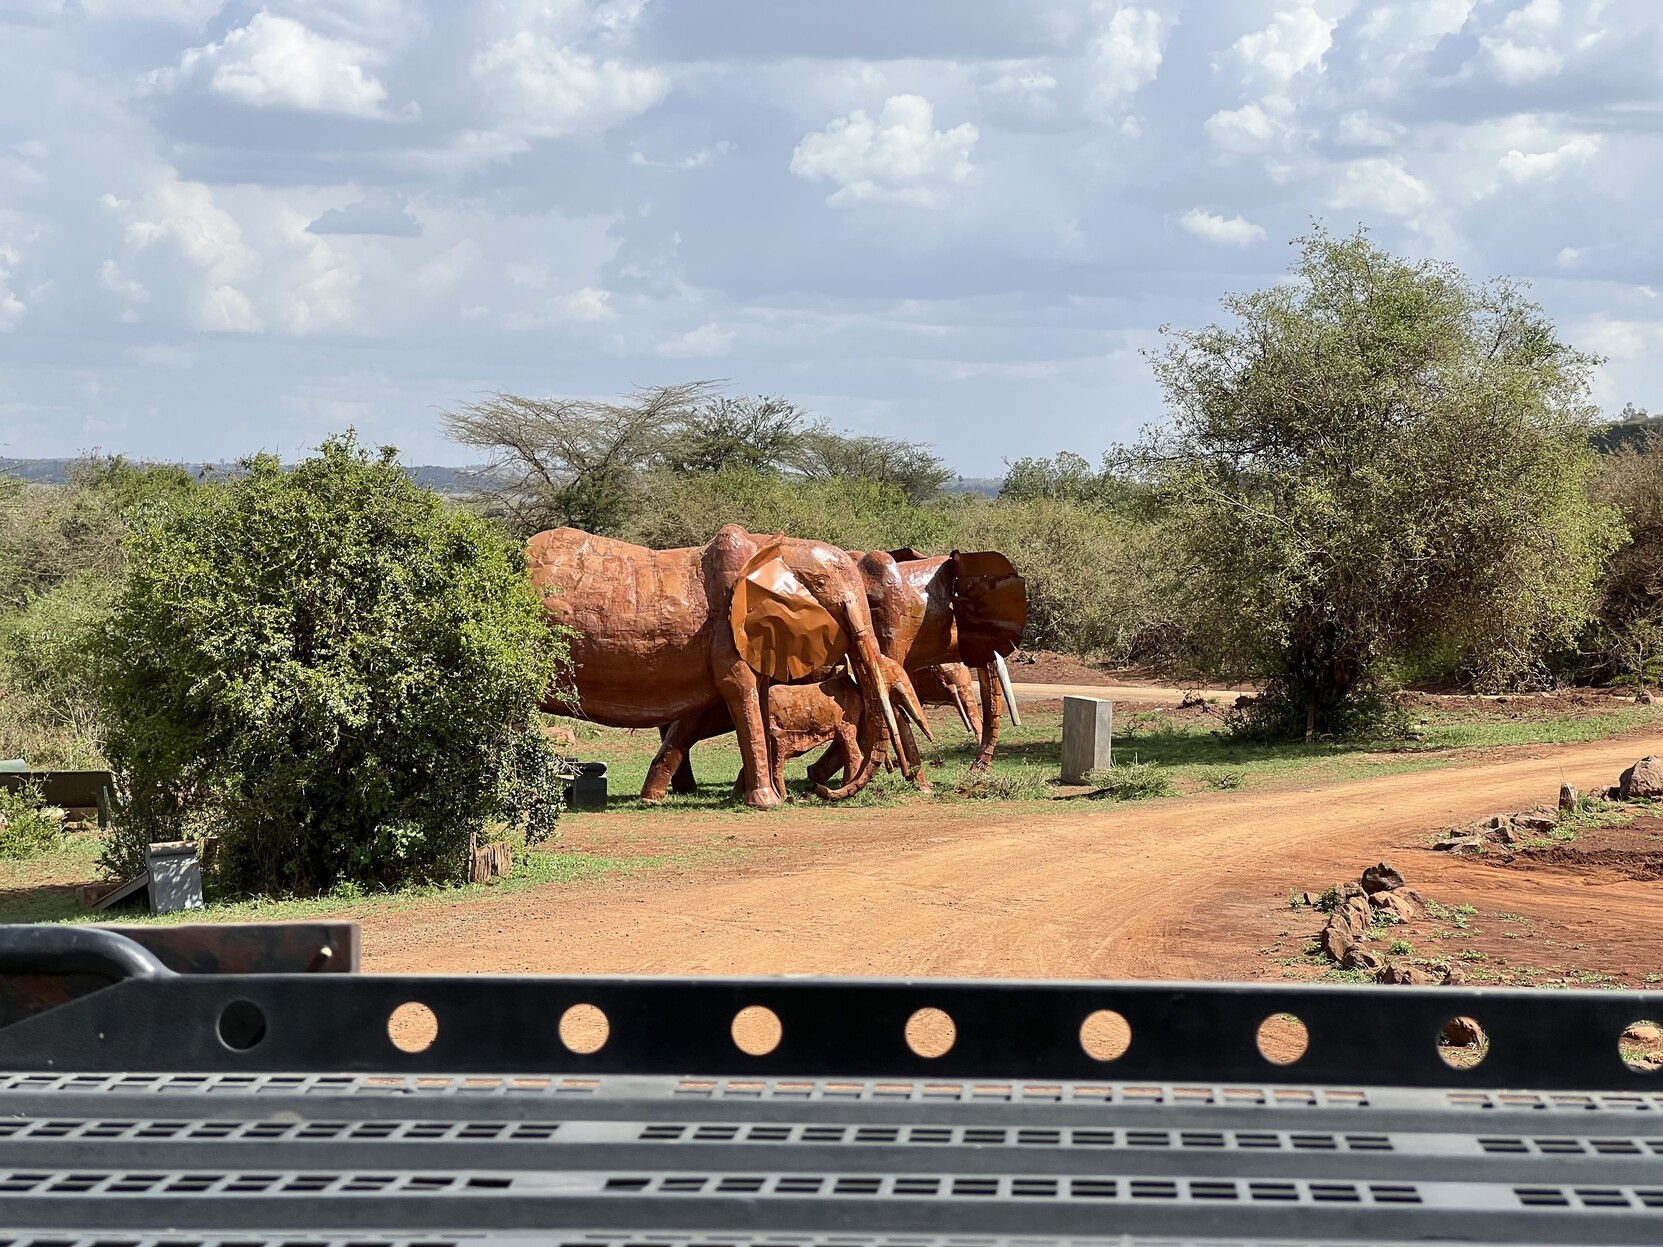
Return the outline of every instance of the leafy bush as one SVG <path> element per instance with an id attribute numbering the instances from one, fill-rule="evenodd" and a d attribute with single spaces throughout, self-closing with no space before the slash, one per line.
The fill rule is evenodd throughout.
<path id="1" fill-rule="evenodd" d="M 68 485 L 43 485 L 0 479 L 0 756 L 23 756 L 48 769 L 102 767 L 99 710 L 88 662 L 125 572 L 122 538 L 132 517 L 168 505 L 199 487 L 191 474 L 179 467 L 133 463 L 119 457 L 83 459 L 72 468 Z"/>
<path id="2" fill-rule="evenodd" d="M 1091 797 L 1105 797 L 1119 801 L 1129 801 L 1172 795 L 1171 780 L 1166 771 L 1155 763 L 1134 761 L 1089 771 L 1084 776 L 1084 781 L 1094 787 Z"/>
<path id="3" fill-rule="evenodd" d="M 1653 437 L 1637 445 L 1625 447 L 1604 460 L 1592 491 L 1597 498 L 1618 510 L 1629 533 L 1629 542 L 1614 555 L 1601 584 L 1595 624 L 1583 644 L 1585 673 L 1621 684 L 1663 685 L 1663 437 Z"/>
<path id="4" fill-rule="evenodd" d="M 972 500 L 952 512 L 951 546 L 966 550 L 997 549 L 1008 555 L 1026 580 L 1029 606 L 1024 646 L 1122 661 L 1159 659 L 1168 653 L 1175 624 L 1172 612 L 1174 567 L 1169 540 L 1159 524 L 1133 511 L 1040 496 L 1030 499 Z"/>
<path id="5" fill-rule="evenodd" d="M 41 805 L 38 787 L 30 786 L 18 794 L 0 788 L 0 859 L 20 860 L 51 851 L 61 845 L 64 811 Z"/>
<path id="6" fill-rule="evenodd" d="M 227 892 L 319 893 L 344 881 L 372 887 L 461 878 L 469 840 L 490 818 L 515 818 L 534 840 L 554 816 L 560 797 L 536 723 L 536 703 L 566 653 L 564 639 L 548 627 L 518 550 L 490 525 L 412 484 L 389 447 L 372 457 L 351 434 L 326 440 L 317 456 L 287 471 L 270 455 L 247 460 L 246 475 L 144 518 L 127 540 L 130 569 L 104 640 L 101 683 L 110 757 L 125 788 L 125 810 L 101 863 L 117 875 L 140 869 L 146 842 L 212 832 L 219 837 L 215 881 Z"/>

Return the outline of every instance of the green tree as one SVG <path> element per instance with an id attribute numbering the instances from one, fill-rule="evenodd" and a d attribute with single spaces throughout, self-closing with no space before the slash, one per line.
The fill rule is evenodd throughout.
<path id="1" fill-rule="evenodd" d="M 711 383 L 702 381 L 638 389 L 614 402 L 573 399 L 535 399 L 501 392 L 442 414 L 446 435 L 453 441 L 484 453 L 487 459 L 476 476 L 479 500 L 500 516 L 513 534 L 521 539 L 549 528 L 570 526 L 601 534 L 615 534 L 636 510 L 641 474 L 670 451 L 675 436 L 710 396 Z"/>
<path id="2" fill-rule="evenodd" d="M 806 415 L 792 403 L 778 397 L 714 396 L 684 418 L 681 425 L 668 440 L 663 456 L 664 467 L 683 475 L 721 472 L 726 469 L 737 469 L 777 476 L 792 460 L 801 443 Z"/>
<path id="3" fill-rule="evenodd" d="M 1597 361 L 1561 342 L 1546 315 L 1512 281 L 1473 282 L 1448 264 L 1394 258 L 1362 232 L 1340 239 L 1320 229 L 1302 240 L 1291 282 L 1222 301 L 1231 323 L 1175 332 L 1153 363 L 1169 403 L 1170 427 L 1150 433 L 1131 459 L 1158 487 L 1188 587 L 1191 653 L 1209 671 L 1255 676 L 1266 684 L 1254 714 L 1261 728 L 1307 737 L 1362 729 L 1390 672 L 1436 661 L 1496 685 L 1538 678 L 1545 650 L 1574 636 L 1585 619 L 1601 564 L 1621 537 L 1612 509 L 1590 501 L 1586 487 L 1597 465 L 1589 446 L 1588 378 Z"/>
<path id="4" fill-rule="evenodd" d="M 898 489 L 912 505 L 921 505 L 939 496 L 942 486 L 955 477 L 954 471 L 946 466 L 930 445 L 887 437 L 834 432 L 822 422 L 804 432 L 793 465 L 801 475 L 811 481 L 861 482 Z"/>
<path id="5" fill-rule="evenodd" d="M 1593 491 L 1596 498 L 1620 511 L 1631 540 L 1612 558 L 1600 585 L 1596 621 L 1583 648 L 1589 659 L 1583 673 L 1635 684 L 1663 684 L 1663 437 L 1625 445 L 1604 459 Z"/>
<path id="6" fill-rule="evenodd" d="M 210 829 L 219 837 L 217 880 L 229 893 L 314 893 L 344 881 L 373 886 L 461 878 L 470 836 L 509 810 L 518 811 L 529 840 L 546 834 L 559 804 L 548 752 L 535 728 L 536 704 L 565 656 L 564 639 L 549 628 L 518 551 L 489 524 L 413 484 L 389 447 L 370 455 L 351 434 L 326 440 L 316 456 L 287 471 L 270 455 L 245 461 L 246 475 L 143 518 L 128 539 L 129 572 L 106 633 L 101 684 L 108 725 L 108 753 L 128 792 L 127 810 L 103 861 L 116 874 L 138 869 L 146 841 Z"/>
<path id="7" fill-rule="evenodd" d="M 88 661 L 125 573 L 122 537 L 137 516 L 172 505 L 201 486 L 190 471 L 174 465 L 134 463 L 121 457 L 86 456 L 72 467 L 67 484 L 29 484 L 0 480 L 0 756 L 21 756 L 44 768 L 101 767 L 101 723 Z"/>

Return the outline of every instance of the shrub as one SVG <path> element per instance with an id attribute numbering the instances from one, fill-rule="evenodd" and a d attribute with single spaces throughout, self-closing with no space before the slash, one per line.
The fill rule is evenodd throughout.
<path id="1" fill-rule="evenodd" d="M 519 550 L 488 524 L 413 484 L 389 447 L 372 457 L 349 435 L 328 439 L 315 457 L 286 472 L 271 455 L 246 460 L 244 476 L 147 517 L 128 538 L 129 573 L 103 641 L 101 692 L 108 722 L 108 753 L 124 786 L 124 816 L 101 862 L 116 875 L 140 869 L 147 841 L 217 833 L 216 882 L 227 892 L 319 893 L 345 882 L 371 887 L 461 879 L 469 840 L 490 818 L 514 818 L 533 839 L 546 832 L 560 797 L 536 723 L 536 703 L 565 655 L 564 638 L 548 627 Z"/>
<path id="2" fill-rule="evenodd" d="M 63 810 L 41 806 L 38 788 L 32 786 L 19 793 L 0 789 L 0 859 L 18 860 L 33 857 L 56 849 L 61 844 L 63 831 Z"/>
<path id="3" fill-rule="evenodd" d="M 1083 779 L 1095 788 L 1090 797 L 1105 797 L 1120 801 L 1137 800 L 1171 795 L 1171 780 L 1165 771 L 1155 763 L 1134 761 L 1127 763 L 1120 763 L 1108 768 L 1095 769 L 1087 772 Z"/>
<path id="4" fill-rule="evenodd" d="M 962 781 L 956 791 L 959 796 L 974 799 L 997 800 L 1043 800 L 1052 796 L 1052 785 L 1047 772 L 1035 766 L 1022 764 L 1017 766 L 995 768 L 975 773 Z"/>

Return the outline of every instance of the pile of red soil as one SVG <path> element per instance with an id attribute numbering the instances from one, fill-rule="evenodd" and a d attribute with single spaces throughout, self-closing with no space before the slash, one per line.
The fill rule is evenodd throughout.
<path id="1" fill-rule="evenodd" d="M 1534 846 L 1489 859 L 1498 867 L 1517 870 L 1561 869 L 1645 882 L 1663 880 L 1663 816 L 1648 815 L 1619 826 L 1593 828 L 1580 833 L 1575 841 L 1569 843 Z"/>

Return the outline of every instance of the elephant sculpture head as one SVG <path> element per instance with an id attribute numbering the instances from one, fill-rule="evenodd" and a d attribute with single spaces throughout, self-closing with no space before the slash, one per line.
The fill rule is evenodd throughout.
<path id="1" fill-rule="evenodd" d="M 803 571 L 801 561 L 789 559 L 783 541 L 760 548 L 742 568 L 731 599 L 729 621 L 736 649 L 754 673 L 775 684 L 797 684 L 823 677 L 841 662 L 860 688 L 869 713 L 878 712 L 898 750 L 903 737 L 896 718 L 896 707 L 933 740 L 919 700 L 901 663 L 883 659 L 881 641 L 870 656 L 850 652 L 864 643 L 871 644 L 875 636 L 861 628 L 853 637 L 823 603 L 833 597 L 826 585 L 803 582 L 814 577 Z M 861 768 L 844 788 L 834 791 L 822 788 L 821 796 L 837 799 L 860 791 L 875 772 L 878 754 L 870 749 Z M 829 577 L 846 574 L 846 569 L 828 565 L 823 574 Z M 860 613 L 850 609 L 844 618 L 857 619 Z"/>
<path id="2" fill-rule="evenodd" d="M 911 549 L 857 554 L 880 647 L 910 670 L 958 661 L 978 671 L 982 680 L 981 747 L 974 767 L 983 769 L 991 759 L 999 718 L 993 690 L 996 682 L 1014 723 L 1021 725 L 1003 658 L 1019 646 L 1028 615 L 1025 583 L 1007 557 L 997 551 L 955 552 L 945 556 L 924 557 Z"/>

